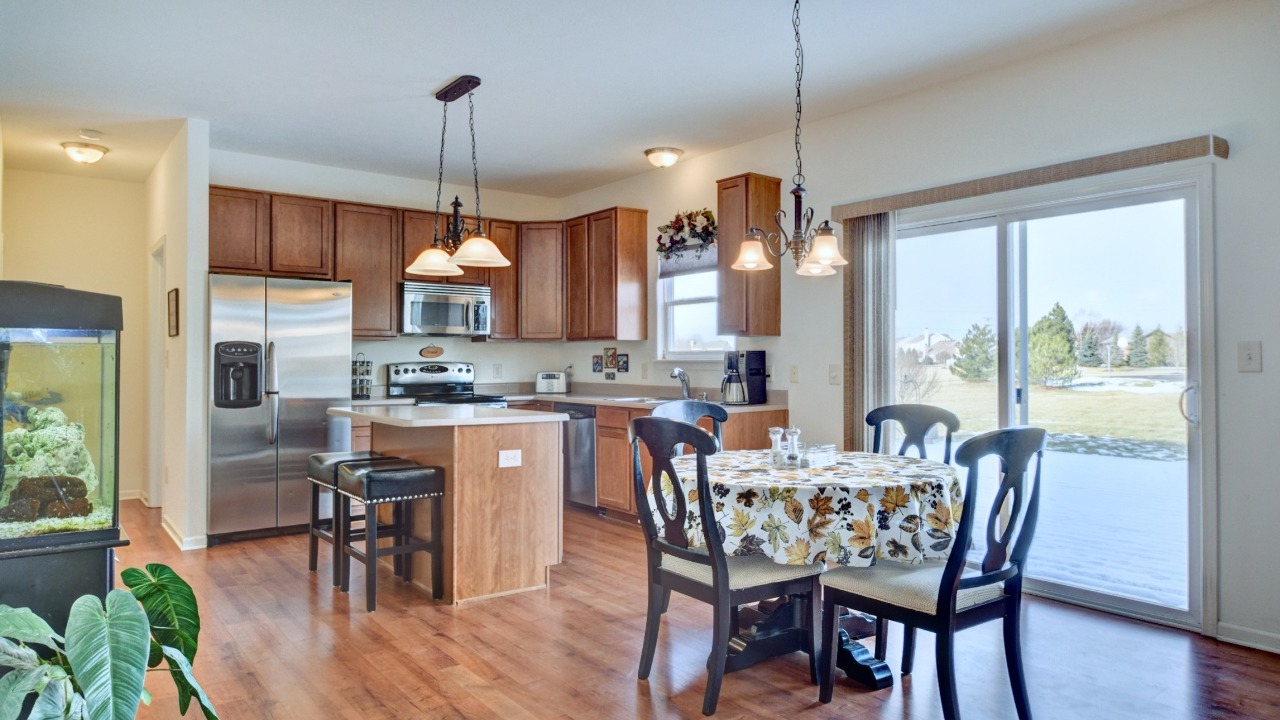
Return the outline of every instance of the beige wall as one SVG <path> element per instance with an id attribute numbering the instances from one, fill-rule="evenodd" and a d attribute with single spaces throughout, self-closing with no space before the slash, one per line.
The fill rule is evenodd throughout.
<path id="1" fill-rule="evenodd" d="M 6 279 L 43 282 L 122 297 L 125 329 L 121 336 L 120 431 L 120 493 L 122 498 L 138 497 L 147 476 L 147 434 L 148 356 L 146 270 L 145 193 L 143 184 L 9 169 L 3 191 L 5 245 L 3 249 Z"/>
<path id="2" fill-rule="evenodd" d="M 4 214 L 3 210 L 4 182 L 4 154 L 3 125 L 0 121 L 0 279 L 4 278 L 4 227 L 3 218 Z"/>

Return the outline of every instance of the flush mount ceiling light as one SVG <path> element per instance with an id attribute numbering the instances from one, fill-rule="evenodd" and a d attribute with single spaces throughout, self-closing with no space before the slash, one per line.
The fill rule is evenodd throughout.
<path id="1" fill-rule="evenodd" d="M 795 0 L 792 20 L 796 45 L 795 55 L 796 61 L 795 130 L 796 172 L 793 178 L 794 186 L 791 191 L 794 201 L 794 227 L 788 239 L 783 223 L 786 213 L 780 209 L 774 216 L 779 233 L 767 233 L 759 227 L 750 227 L 741 245 L 739 257 L 732 265 L 733 269 L 752 271 L 773 268 L 767 256 L 783 257 L 789 252 L 794 256 L 798 275 L 810 277 L 835 275 L 834 266 L 847 265 L 839 250 L 839 242 L 829 221 L 823 221 L 816 230 L 811 230 L 814 211 L 812 207 L 803 208 L 803 200 L 807 190 L 803 186 L 805 178 L 802 171 L 801 138 L 803 55 L 800 33 L 800 0 Z"/>
<path id="2" fill-rule="evenodd" d="M 68 156 L 73 160 L 82 164 L 92 164 L 100 161 L 109 150 L 105 147 L 99 145 L 80 142 L 65 142 L 60 144 Z"/>
<path id="3" fill-rule="evenodd" d="M 439 158 L 434 238 L 431 246 L 421 253 L 405 271 L 412 275 L 455 276 L 463 273 L 461 266 L 490 267 L 505 267 L 511 264 L 494 243 L 487 238 L 483 230 L 483 217 L 481 213 L 475 135 L 473 90 L 480 85 L 480 78 L 470 75 L 459 77 L 437 93 L 435 98 L 443 103 L 442 128 Z M 452 216 L 446 219 L 442 233 L 440 208 L 443 180 L 443 169 L 448 103 L 467 95 L 469 106 L 472 156 L 476 211 L 476 223 L 474 228 L 467 228 L 460 215 L 461 203 L 457 195 L 451 204 Z"/>
<path id="4" fill-rule="evenodd" d="M 659 168 L 666 168 L 674 165 L 684 153 L 682 149 L 671 147 L 656 147 L 647 149 L 643 152 L 650 163 Z"/>

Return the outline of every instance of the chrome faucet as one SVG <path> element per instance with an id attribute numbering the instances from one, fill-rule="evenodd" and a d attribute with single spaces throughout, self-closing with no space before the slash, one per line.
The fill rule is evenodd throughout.
<path id="1" fill-rule="evenodd" d="M 682 368 L 676 367 L 671 370 L 670 378 L 671 377 L 679 380 L 681 384 L 682 396 L 683 399 L 691 399 L 689 381 L 688 375 L 686 373 Z"/>

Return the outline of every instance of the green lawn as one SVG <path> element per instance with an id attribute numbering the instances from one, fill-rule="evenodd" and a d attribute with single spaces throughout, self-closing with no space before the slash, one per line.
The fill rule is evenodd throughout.
<path id="1" fill-rule="evenodd" d="M 1032 386 L 1030 393 L 1031 423 L 1058 434 L 1076 433 L 1088 436 L 1183 444 L 1186 438 L 1186 424 L 1178 409 L 1179 394 L 1128 392 L 1123 390 L 1091 391 Z M 959 380 L 944 367 L 929 367 L 937 382 L 936 389 L 922 401 L 949 409 L 960 417 L 962 431 L 978 432 L 996 428 L 997 422 L 997 386 L 995 382 L 969 383 Z M 1142 378 L 1155 374 L 1171 378 L 1177 375 L 1176 369 L 1146 369 L 1116 368 L 1111 371 L 1111 379 L 1142 383 Z M 1082 368 L 1082 376 L 1076 383 L 1096 381 L 1107 375 L 1105 370 Z"/>

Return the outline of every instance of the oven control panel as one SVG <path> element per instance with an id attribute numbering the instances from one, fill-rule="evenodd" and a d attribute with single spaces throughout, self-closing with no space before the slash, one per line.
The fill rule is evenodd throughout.
<path id="1" fill-rule="evenodd" d="M 388 364 L 388 385 L 437 385 L 458 384 L 471 385 L 474 381 L 474 367 L 473 363 L 457 362 L 429 362 L 399 363 Z"/>

